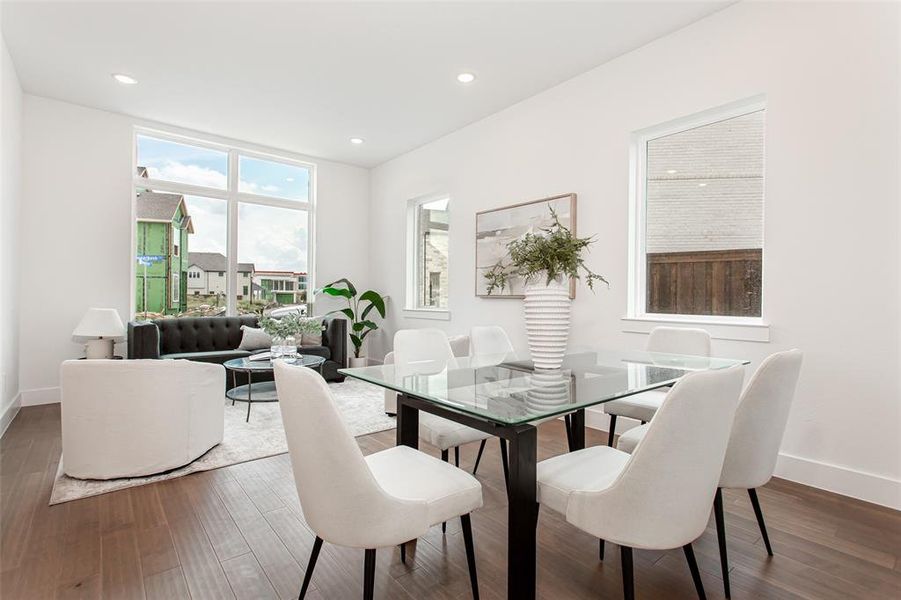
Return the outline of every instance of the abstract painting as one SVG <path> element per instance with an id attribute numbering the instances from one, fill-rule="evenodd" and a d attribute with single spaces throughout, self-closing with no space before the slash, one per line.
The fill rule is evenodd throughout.
<path id="1" fill-rule="evenodd" d="M 487 298 L 523 298 L 523 281 L 518 278 L 511 279 L 510 284 L 502 291 L 495 290 L 489 296 L 484 273 L 500 261 L 507 265 L 509 258 L 507 244 L 528 232 L 535 232 L 552 225 L 551 208 L 555 211 L 561 223 L 576 236 L 576 193 L 561 195 L 480 212 L 476 214 L 476 296 Z M 575 287 L 574 280 L 571 284 L 570 296 L 574 297 Z"/>

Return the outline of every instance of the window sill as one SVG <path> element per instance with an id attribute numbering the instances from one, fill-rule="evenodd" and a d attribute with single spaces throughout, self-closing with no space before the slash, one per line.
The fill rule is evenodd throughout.
<path id="1" fill-rule="evenodd" d="M 626 332 L 647 334 L 658 325 L 683 326 L 700 327 L 708 331 L 713 339 L 758 342 L 764 343 L 769 342 L 769 325 L 760 318 L 743 318 L 713 317 L 682 315 L 644 315 L 633 317 L 621 317 L 622 330 Z"/>
<path id="2" fill-rule="evenodd" d="M 403 313 L 404 317 L 415 319 L 440 320 L 449 321 L 451 317 L 449 311 L 444 309 L 416 309 L 404 308 Z"/>

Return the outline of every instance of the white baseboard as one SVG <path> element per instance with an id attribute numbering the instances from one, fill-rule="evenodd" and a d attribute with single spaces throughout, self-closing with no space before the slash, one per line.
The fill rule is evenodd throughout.
<path id="1" fill-rule="evenodd" d="M 20 393 L 15 396 L 13 400 L 0 416 L 0 437 L 2 437 L 6 432 L 10 424 L 12 423 L 19 411 L 21 406 L 21 395 Z"/>
<path id="2" fill-rule="evenodd" d="M 60 387 L 51 387 L 49 388 L 39 388 L 28 390 L 22 390 L 20 394 L 21 398 L 21 407 L 58 403 L 60 402 Z"/>
<path id="3" fill-rule="evenodd" d="M 901 510 L 901 481 L 880 475 L 857 470 L 846 467 L 782 453 L 779 454 L 775 473 L 778 477 L 813 487 L 888 507 L 897 510 Z M 594 407 L 586 410 L 586 426 L 603 431 L 609 431 L 609 417 L 600 408 Z M 621 418 L 617 422 L 616 433 L 622 433 L 633 427 L 637 426 L 639 422 L 631 419 Z"/>
<path id="4" fill-rule="evenodd" d="M 821 489 L 884 506 L 901 511 L 901 481 L 877 474 L 857 470 L 842 466 L 787 454 L 780 452 L 775 472 L 776 476 Z"/>

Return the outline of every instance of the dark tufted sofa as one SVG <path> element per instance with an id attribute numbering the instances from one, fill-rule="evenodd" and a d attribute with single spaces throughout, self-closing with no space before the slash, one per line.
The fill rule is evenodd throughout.
<path id="1" fill-rule="evenodd" d="M 241 326 L 259 327 L 256 315 L 235 317 L 189 317 L 167 318 L 150 321 L 133 321 L 128 323 L 127 352 L 129 359 L 184 359 L 203 362 L 223 363 L 230 359 L 248 356 L 254 352 L 238 349 L 242 338 Z M 346 343 L 347 337 L 347 321 L 341 317 L 329 316 L 323 318 L 322 346 L 299 346 L 299 353 L 321 356 L 327 360 L 322 366 L 322 376 L 330 381 L 343 381 L 344 377 L 337 373 L 337 369 L 346 367 L 347 359 Z M 254 380 L 264 380 L 263 376 L 254 376 Z"/>

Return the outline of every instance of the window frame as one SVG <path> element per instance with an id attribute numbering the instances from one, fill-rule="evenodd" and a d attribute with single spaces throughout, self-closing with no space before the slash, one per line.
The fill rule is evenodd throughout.
<path id="1" fill-rule="evenodd" d="M 758 95 L 752 97 L 676 119 L 635 131 L 631 134 L 630 157 L 628 289 L 627 314 L 622 319 L 625 331 L 647 333 L 658 323 L 711 326 L 722 333 L 711 332 L 714 336 L 723 339 L 738 339 L 754 341 L 768 341 L 768 326 L 766 322 L 766 297 L 764 287 L 766 263 L 765 238 L 762 250 L 761 299 L 761 317 L 710 315 L 690 315 L 647 312 L 647 262 L 646 255 L 647 199 L 646 171 L 647 167 L 647 144 L 652 140 L 767 109 L 766 95 Z M 766 178 L 764 174 L 764 225 L 765 215 Z"/>
<path id="2" fill-rule="evenodd" d="M 132 191 L 131 231 L 132 243 L 131 278 L 131 299 L 130 316 L 134 319 L 136 312 L 133 300 L 136 294 L 135 283 L 137 274 L 135 255 L 137 189 L 146 187 L 156 191 L 226 200 L 226 316 L 237 316 L 239 283 L 238 268 L 238 212 L 240 203 L 306 211 L 307 229 L 307 265 L 308 281 L 315 282 L 315 211 L 317 191 L 317 165 L 290 153 L 267 149 L 254 148 L 231 140 L 215 141 L 206 136 L 136 125 L 132 133 L 132 159 L 131 163 Z M 166 141 L 194 146 L 199 148 L 227 152 L 227 186 L 222 189 L 141 177 L 138 173 L 138 136 L 150 137 Z M 303 201 L 272 197 L 238 191 L 240 182 L 239 160 L 241 156 L 305 168 L 309 171 L 308 201 Z M 308 312 L 313 310 L 313 298 L 307 297 Z"/>
<path id="3" fill-rule="evenodd" d="M 422 205 L 442 200 L 447 200 L 449 213 L 452 199 L 449 193 L 433 193 L 427 195 L 419 196 L 408 201 L 406 215 L 406 240 L 405 247 L 406 253 L 405 296 L 404 313 L 407 317 L 428 319 L 449 320 L 450 316 L 450 295 L 448 295 L 448 307 L 427 307 L 419 306 L 418 300 L 420 275 L 417 266 L 419 228 L 418 227 L 418 212 Z M 450 279 L 450 254 L 448 250 L 448 279 Z M 450 235 L 450 221 L 448 227 L 448 238 Z"/>

